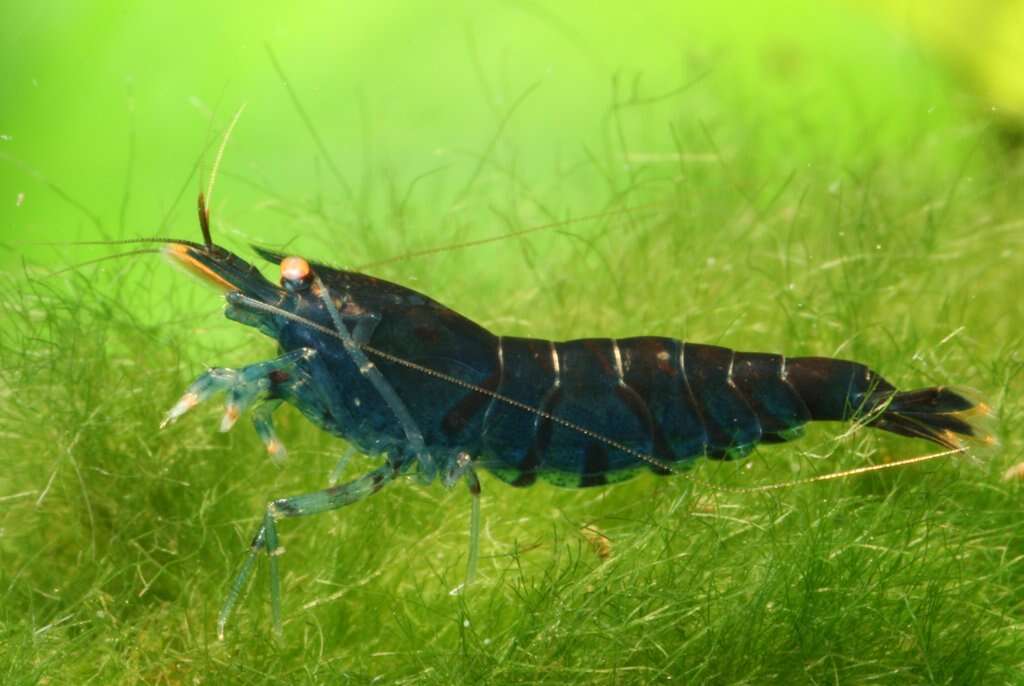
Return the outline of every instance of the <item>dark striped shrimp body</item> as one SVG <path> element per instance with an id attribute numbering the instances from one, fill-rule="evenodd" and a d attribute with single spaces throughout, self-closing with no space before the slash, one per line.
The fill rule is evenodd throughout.
<path id="1" fill-rule="evenodd" d="M 424 436 L 426 450 L 439 465 L 462 452 L 512 486 L 529 486 L 539 477 L 560 486 L 583 487 L 621 481 L 645 466 L 660 474 L 698 458 L 729 459 L 745 456 L 758 442 L 777 443 L 798 437 L 808 421 L 845 421 L 861 415 L 873 425 L 907 435 L 920 436 L 947 446 L 954 440 L 949 431 L 971 436 L 972 426 L 950 413 L 968 410 L 973 403 L 951 391 L 938 388 L 903 395 L 864 364 L 822 357 L 787 358 L 776 354 L 735 352 L 729 348 L 684 342 L 669 338 L 583 339 L 559 342 L 540 339 L 496 336 L 458 313 L 411 289 L 360 274 L 313 265 L 328 290 L 342 294 L 350 311 L 375 311 L 381 319 L 366 344 L 417 367 L 377 357 L 373 361 L 407 407 Z M 287 322 L 279 338 L 285 351 L 314 346 L 328 364 L 324 393 L 350 412 L 310 417 L 315 423 L 371 452 L 392 452 L 402 461 L 409 447 L 392 413 L 337 343 L 299 322 Z M 306 307 L 304 315 L 325 325 L 330 322 L 318 302 Z M 268 259 L 279 262 L 283 256 L 266 252 Z M 454 386 L 448 378 L 464 381 L 468 386 Z M 444 375 L 427 377 L 421 368 Z M 610 446 L 607 437 L 630 452 Z"/>
<path id="2" fill-rule="evenodd" d="M 847 420 L 858 414 L 867 416 L 884 403 L 900 406 L 893 386 L 862 364 L 835 359 L 808 357 L 787 359 L 773 354 L 735 352 L 727 348 L 682 342 L 671 338 L 641 337 L 624 339 L 587 339 L 555 343 L 533 339 L 501 338 L 497 392 L 583 427 L 600 427 L 596 438 L 542 416 L 513 411 L 492 399 L 483 422 L 482 465 L 517 487 L 532 484 L 538 475 L 558 485 L 586 487 L 619 481 L 645 466 L 661 474 L 666 470 L 637 458 L 636 453 L 652 456 L 672 468 L 701 456 L 727 460 L 745 455 L 759 442 L 777 443 L 797 437 L 803 424 L 813 420 Z M 900 414 L 883 413 L 869 422 L 897 432 L 926 437 L 948 445 L 946 429 L 971 434 L 971 426 L 951 415 L 941 415 L 937 425 L 900 420 Z M 973 403 L 941 388 L 919 392 L 918 410 L 930 405 L 945 413 L 967 410 Z M 607 434 L 633 452 L 627 453 L 600 440 Z"/>
<path id="3" fill-rule="evenodd" d="M 229 394 L 222 430 L 228 429 L 243 410 L 254 405 L 253 421 L 272 455 L 282 453 L 269 416 L 280 402 L 290 402 L 315 424 L 345 439 L 367 454 L 385 456 L 386 465 L 358 480 L 314 493 L 272 500 L 221 615 L 222 628 L 251 570 L 256 550 L 270 554 L 271 595 L 276 625 L 280 614 L 276 522 L 279 518 L 315 514 L 357 501 L 414 467 L 427 482 L 438 475 L 448 486 L 464 477 L 475 497 L 481 491 L 473 468 L 481 466 L 514 486 L 528 486 L 540 477 L 562 486 L 585 487 L 619 481 L 646 467 L 664 475 L 701 457 L 729 459 L 746 455 L 757 443 L 794 439 L 808 421 L 861 419 L 866 424 L 900 434 L 924 438 L 950 448 L 959 447 L 959 436 L 975 435 L 964 414 L 976 405 L 959 393 L 939 387 L 901 393 L 867 366 L 843 360 L 744 352 L 658 337 L 554 341 L 498 336 L 421 293 L 375 278 L 261 250 L 261 256 L 281 266 L 281 286 L 268 282 L 256 268 L 217 245 L 170 243 L 166 251 L 177 261 L 228 290 L 228 317 L 259 329 L 277 342 L 281 356 L 237 370 L 214 369 L 201 376 L 166 417 L 170 422 L 218 390 Z M 474 497 L 473 537 L 478 529 L 478 498 Z M 477 556 L 471 545 L 469 579 Z"/>

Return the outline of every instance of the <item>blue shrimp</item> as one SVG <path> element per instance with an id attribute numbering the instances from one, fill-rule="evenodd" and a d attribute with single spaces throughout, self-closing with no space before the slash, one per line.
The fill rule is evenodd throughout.
<path id="1" fill-rule="evenodd" d="M 953 453 L 964 449 L 961 437 L 985 438 L 970 418 L 989 409 L 955 390 L 939 386 L 902 392 L 864 364 L 839 359 L 745 352 L 653 336 L 618 339 L 596 338 L 558 342 L 496 335 L 424 294 L 371 276 L 256 248 L 261 257 L 280 266 L 280 283 L 269 282 L 256 267 L 210 240 L 207 213 L 199 200 L 204 242 L 166 241 L 163 250 L 174 261 L 226 290 L 226 316 L 276 340 L 280 356 L 239 369 L 214 368 L 201 375 L 167 414 L 164 426 L 218 392 L 228 396 L 221 429 L 227 431 L 249 407 L 255 427 L 271 456 L 281 457 L 285 451 L 273 428 L 272 413 L 283 401 L 292 404 L 311 422 L 369 455 L 383 455 L 384 464 L 361 478 L 320 491 L 274 499 L 269 503 L 217 620 L 220 637 L 250 577 L 259 552 L 268 554 L 272 613 L 275 632 L 281 628 L 278 520 L 327 512 L 364 499 L 403 474 L 416 472 L 425 483 L 439 477 L 447 487 L 464 479 L 473 498 L 467 583 L 473 580 L 477 561 L 480 493 L 478 467 L 519 488 L 541 478 L 563 487 L 592 487 L 621 481 L 644 469 L 667 475 L 689 467 L 698 457 L 725 460 L 746 456 L 757 444 L 792 441 L 810 421 L 858 421 L 877 429 L 933 442 Z"/>

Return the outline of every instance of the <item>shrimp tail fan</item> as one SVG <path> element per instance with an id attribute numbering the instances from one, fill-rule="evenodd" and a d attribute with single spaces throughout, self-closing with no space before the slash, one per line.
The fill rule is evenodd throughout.
<path id="1" fill-rule="evenodd" d="M 985 419 L 991 415 L 990 407 L 976 398 L 975 394 L 969 391 L 941 386 L 908 391 L 887 391 L 870 394 L 865 403 L 869 418 L 866 423 L 871 426 L 904 436 L 922 438 L 951 449 L 964 448 L 963 439 L 972 439 L 984 445 L 995 444 L 995 439 L 986 426 Z"/>

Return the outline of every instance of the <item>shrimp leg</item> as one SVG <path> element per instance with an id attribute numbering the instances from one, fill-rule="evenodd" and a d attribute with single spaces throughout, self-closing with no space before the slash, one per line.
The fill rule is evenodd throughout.
<path id="1" fill-rule="evenodd" d="M 259 403 L 253 413 L 253 423 L 267 450 L 274 459 L 283 459 L 284 448 L 274 431 L 270 414 L 280 405 L 280 399 L 285 394 L 304 385 L 306 381 L 306 373 L 300 368 L 300 363 L 310 361 L 315 355 L 315 350 L 305 348 L 287 353 L 275 359 L 246 366 L 240 369 L 224 368 L 210 368 L 193 382 L 179 400 L 167 413 L 160 426 L 164 428 L 201 403 L 218 393 L 226 393 L 227 397 L 224 414 L 220 426 L 222 433 L 231 429 L 243 411 Z"/>
<path id="2" fill-rule="evenodd" d="M 442 478 L 443 485 L 450 488 L 461 478 L 465 478 L 471 497 L 471 506 L 469 540 L 469 548 L 465 581 L 450 592 L 451 596 L 459 594 L 475 580 L 479 550 L 480 508 L 481 485 L 478 477 L 472 466 L 471 456 L 464 452 L 459 454 Z"/>
<path id="3" fill-rule="evenodd" d="M 463 588 L 473 583 L 475 579 L 479 553 L 480 509 L 480 503 L 481 487 L 480 482 L 474 470 L 470 467 L 466 472 L 465 477 L 472 500 L 470 522 L 469 547 L 466 576 Z"/>
<path id="4" fill-rule="evenodd" d="M 218 638 L 223 639 L 225 626 L 251 575 L 258 552 L 265 549 L 269 559 L 270 594 L 274 632 L 280 636 L 282 630 L 280 575 L 277 557 L 285 551 L 279 544 L 276 523 L 279 519 L 312 515 L 334 510 L 361 500 L 378 491 L 398 475 L 401 470 L 394 465 L 388 464 L 345 484 L 301 495 L 275 499 L 268 503 L 261 525 L 254 536 L 244 563 L 232 583 L 226 599 L 218 616 Z"/>

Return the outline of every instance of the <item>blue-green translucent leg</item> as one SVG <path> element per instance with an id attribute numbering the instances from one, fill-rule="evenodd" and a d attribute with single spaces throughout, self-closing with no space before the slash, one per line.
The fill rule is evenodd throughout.
<path id="1" fill-rule="evenodd" d="M 465 581 L 450 592 L 452 596 L 460 593 L 475 580 L 479 551 L 480 511 L 480 501 L 481 487 L 479 479 L 473 469 L 470 455 L 461 452 L 442 476 L 442 482 L 450 488 L 460 478 L 465 478 L 471 497 L 471 504 L 469 542 L 469 548 Z"/>
<path id="2" fill-rule="evenodd" d="M 262 527 L 265 532 L 265 547 L 268 557 L 270 592 L 273 631 L 278 637 L 282 634 L 280 578 L 278 556 L 284 553 L 284 549 L 279 546 L 273 505 L 269 505 L 264 515 Z"/>
<path id="3" fill-rule="evenodd" d="M 254 537 L 250 545 L 250 550 L 245 559 L 241 568 L 231 584 L 227 596 L 218 616 L 218 639 L 223 641 L 225 626 L 235 605 L 245 589 L 245 585 L 251 574 L 256 561 L 256 552 L 265 547 L 266 531 L 264 523 Z"/>
<path id="4" fill-rule="evenodd" d="M 254 568 L 256 556 L 261 549 L 265 550 L 269 558 L 270 597 L 274 630 L 277 635 L 281 633 L 281 606 L 280 573 L 277 558 L 284 550 L 278 543 L 276 521 L 282 518 L 312 515 L 336 509 L 358 501 L 378 491 L 398 475 L 398 469 L 391 465 L 385 465 L 364 476 L 342 485 L 302 495 L 276 499 L 269 503 L 260 528 L 255 535 L 243 565 L 233 581 L 218 617 L 218 638 L 223 639 L 225 626 L 245 588 Z"/>
<path id="5" fill-rule="evenodd" d="M 328 483 L 333 486 L 337 483 L 348 464 L 352 455 L 356 452 L 356 448 L 352 446 L 348 446 L 330 473 L 328 479 Z"/>
<path id="6" fill-rule="evenodd" d="M 466 473 L 467 486 L 471 495 L 471 508 L 469 542 L 469 548 L 465 586 L 472 584 L 475 580 L 479 551 L 480 515 L 480 502 L 481 488 L 479 480 L 471 466 Z"/>
<path id="7" fill-rule="evenodd" d="M 243 410 L 268 393 L 273 383 L 272 375 L 277 374 L 287 375 L 295 372 L 299 362 L 310 359 L 316 352 L 309 348 L 290 352 L 272 360 L 247 366 L 239 370 L 227 368 L 211 368 L 193 382 L 182 397 L 168 412 L 161 424 L 162 428 L 173 422 L 200 403 L 220 392 L 225 392 L 229 395 L 220 429 L 225 431 L 231 428 Z"/>
<path id="8" fill-rule="evenodd" d="M 274 429 L 272 419 L 273 412 L 284 402 L 278 399 L 271 399 L 260 404 L 254 409 L 251 416 L 254 427 L 272 460 L 279 464 L 284 462 L 287 452 L 283 444 L 278 438 Z"/>

